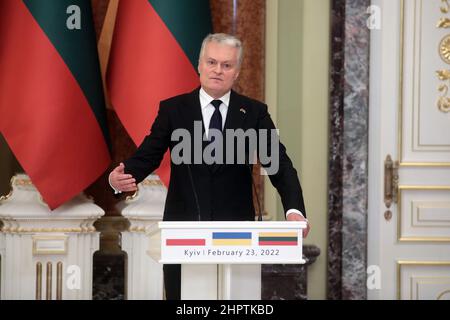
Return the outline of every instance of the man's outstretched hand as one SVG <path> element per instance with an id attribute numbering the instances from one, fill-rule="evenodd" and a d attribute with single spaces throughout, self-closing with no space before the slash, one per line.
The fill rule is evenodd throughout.
<path id="1" fill-rule="evenodd" d="M 137 190 L 136 181 L 133 177 L 133 176 L 124 172 L 125 167 L 123 163 L 121 163 L 110 173 L 109 180 L 109 181 L 112 187 L 118 191 L 127 192 L 132 192 Z"/>
<path id="2" fill-rule="evenodd" d="M 295 213 L 288 214 L 287 221 L 304 221 L 308 224 L 307 225 L 306 229 L 303 229 L 303 238 L 306 238 L 310 230 L 310 225 L 307 219 L 300 215 Z"/>

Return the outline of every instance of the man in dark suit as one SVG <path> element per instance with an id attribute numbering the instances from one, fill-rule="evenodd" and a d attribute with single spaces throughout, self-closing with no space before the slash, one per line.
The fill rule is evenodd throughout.
<path id="1" fill-rule="evenodd" d="M 168 147 L 172 152 L 179 141 L 174 141 L 172 134 L 178 129 L 183 130 L 195 138 L 195 126 L 201 123 L 203 140 L 200 136 L 201 149 L 202 153 L 209 144 L 215 142 L 213 133 L 234 129 L 253 130 L 276 130 L 265 104 L 239 94 L 231 89 L 239 74 L 243 51 L 241 42 L 233 36 L 222 34 L 212 34 L 204 39 L 200 53 L 198 69 L 200 76 L 201 87 L 190 93 L 180 95 L 161 102 L 159 111 L 149 134 L 131 158 L 123 162 L 110 173 L 109 180 L 111 185 L 116 192 L 128 192 L 136 190 L 136 185 L 159 166 Z M 190 161 L 184 163 L 174 162 L 174 154 L 171 154 L 171 172 L 164 212 L 164 221 L 192 221 L 199 220 L 233 221 L 255 220 L 255 212 L 252 199 L 252 168 L 247 160 L 243 163 L 223 161 L 211 164 L 203 159 L 199 162 L 194 159 L 199 149 L 193 146 L 188 152 Z M 307 220 L 299 179 L 284 146 L 277 140 L 277 152 L 273 152 L 278 164 L 278 170 L 268 176 L 280 195 L 287 220 L 298 221 Z M 164 277 L 167 299 L 180 299 L 180 265 L 164 265 Z M 247 145 L 243 151 L 234 147 L 234 161 L 240 152 L 246 152 L 246 160 L 251 157 L 251 152 Z M 225 159 L 227 151 L 226 135 L 224 134 L 222 148 Z M 270 153 L 273 140 L 268 139 L 267 145 Z M 305 238 L 309 231 L 309 225 L 304 231 Z M 216 149 L 218 157 L 220 152 Z M 211 155 L 216 155 L 214 150 Z"/>

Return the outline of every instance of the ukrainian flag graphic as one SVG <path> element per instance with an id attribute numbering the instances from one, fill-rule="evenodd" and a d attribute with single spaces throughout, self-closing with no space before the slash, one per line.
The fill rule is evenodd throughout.
<path id="1" fill-rule="evenodd" d="M 212 242 L 214 246 L 250 246 L 251 244 L 252 237 L 252 233 L 250 232 L 213 232 L 212 237 Z"/>
<path id="2" fill-rule="evenodd" d="M 298 237 L 296 232 L 266 232 L 262 233 L 259 233 L 259 245 L 262 246 L 296 246 L 298 243 Z"/>

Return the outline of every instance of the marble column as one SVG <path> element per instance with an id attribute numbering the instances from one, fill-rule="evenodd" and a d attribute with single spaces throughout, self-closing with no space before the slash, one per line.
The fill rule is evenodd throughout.
<path id="1" fill-rule="evenodd" d="M 369 77 L 369 30 L 366 25 L 367 9 L 371 0 L 334 0 L 332 4 L 332 36 L 331 51 L 330 134 L 329 186 L 329 236 L 328 259 L 328 299 L 366 299 L 367 216 L 368 136 L 368 99 Z"/>

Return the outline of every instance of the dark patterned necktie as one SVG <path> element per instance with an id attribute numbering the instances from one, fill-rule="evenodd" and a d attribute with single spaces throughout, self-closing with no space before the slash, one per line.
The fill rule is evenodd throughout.
<path id="1" fill-rule="evenodd" d="M 219 108 L 222 103 L 222 101 L 220 100 L 214 100 L 210 103 L 214 106 L 215 110 L 211 118 L 209 126 L 209 129 L 216 129 L 220 131 L 222 131 L 222 116 L 220 112 Z M 214 140 L 214 137 L 212 137 L 211 142 Z"/>
<path id="2" fill-rule="evenodd" d="M 209 139 L 211 143 L 214 142 L 215 138 L 216 137 L 211 134 L 211 129 L 216 129 L 222 132 L 222 116 L 220 112 L 219 108 L 222 102 L 221 100 L 214 100 L 210 103 L 214 106 L 215 109 L 210 121 L 209 128 Z M 211 154 L 214 158 L 215 154 L 215 150 L 212 150 Z M 218 165 L 212 165 L 212 169 L 215 170 L 217 166 Z"/>

